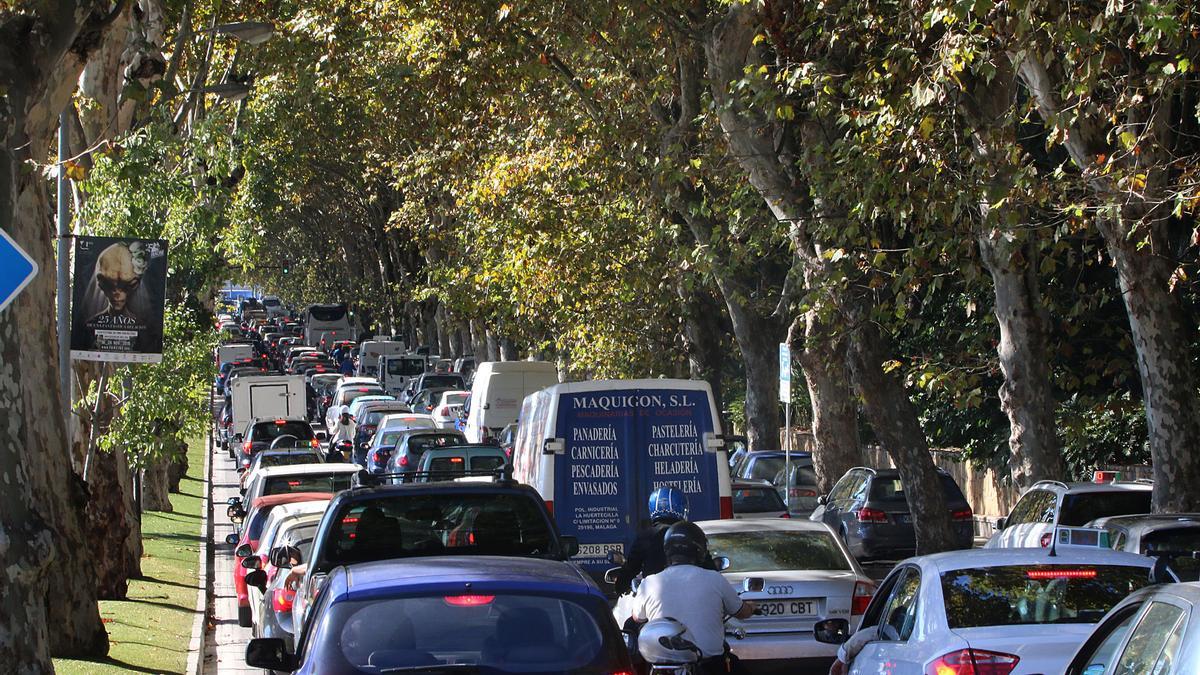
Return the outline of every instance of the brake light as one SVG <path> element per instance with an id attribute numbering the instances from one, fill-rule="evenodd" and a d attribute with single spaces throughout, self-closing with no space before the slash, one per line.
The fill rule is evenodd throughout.
<path id="1" fill-rule="evenodd" d="M 247 454 L 251 453 L 252 447 L 252 442 L 250 441 L 246 441 L 243 446 L 243 451 Z"/>
<path id="2" fill-rule="evenodd" d="M 295 592 L 282 588 L 274 590 L 272 601 L 273 610 L 278 613 L 289 612 L 292 608 Z"/>
<path id="3" fill-rule="evenodd" d="M 868 582 L 858 581 L 855 585 L 852 597 L 851 615 L 855 616 L 865 614 L 866 610 L 873 595 L 874 590 L 874 586 Z"/>
<path id="4" fill-rule="evenodd" d="M 381 452 L 377 451 L 373 453 L 373 460 L 377 465 L 383 461 Z"/>
<path id="5" fill-rule="evenodd" d="M 886 513 L 880 510 L 866 507 L 857 510 L 856 516 L 859 522 L 868 523 L 888 523 L 888 517 Z"/>
<path id="6" fill-rule="evenodd" d="M 782 518 L 790 519 L 791 517 L 790 513 L 786 512 L 777 517 Z"/>
<path id="7" fill-rule="evenodd" d="M 554 514 L 554 504 L 552 500 L 547 500 L 544 502 L 548 515 L 553 516 Z"/>
<path id="8" fill-rule="evenodd" d="M 310 440 L 311 447 L 315 448 L 319 448 L 319 440 L 314 438 Z"/>
<path id="9" fill-rule="evenodd" d="M 952 511 L 951 516 L 953 521 L 960 522 L 972 520 L 973 516 L 972 510 L 969 507 L 964 509 L 959 509 Z"/>
<path id="10" fill-rule="evenodd" d="M 399 462 L 398 462 L 400 466 L 408 466 L 409 462 L 407 455 L 405 455 L 400 458 Z"/>
<path id="11" fill-rule="evenodd" d="M 1040 538 L 1040 546 L 1044 548 L 1049 547 L 1052 539 L 1052 533 L 1043 533 Z"/>
<path id="12" fill-rule="evenodd" d="M 357 389 L 357 391 L 361 392 L 365 392 L 364 393 L 369 391 L 369 389 L 365 387 L 361 387 Z"/>
<path id="13" fill-rule="evenodd" d="M 733 519 L 733 501 L 731 496 L 721 496 L 719 499 L 719 505 L 720 509 L 719 511 L 721 519 Z"/>
<path id="14" fill-rule="evenodd" d="M 977 649 L 967 648 L 943 655 L 929 665 L 926 669 L 926 675 L 1008 675 L 1014 670 L 1020 659 L 1014 655 Z"/>
<path id="15" fill-rule="evenodd" d="M 445 604 L 463 607 L 482 606 L 490 604 L 494 599 L 495 595 L 461 595 L 457 596 L 448 596 L 444 597 Z"/>
<path id="16" fill-rule="evenodd" d="M 1038 569 L 1025 571 L 1028 579 L 1035 580 L 1060 579 L 1091 579 L 1096 577 L 1097 573 L 1096 569 Z"/>
<path id="17" fill-rule="evenodd" d="M 463 458 L 459 457 L 451 457 L 449 461 L 453 464 L 460 464 L 464 462 Z"/>
<path id="18" fill-rule="evenodd" d="M 301 482 L 297 480 L 293 481 L 288 481 L 287 483 L 289 487 L 295 487 L 300 486 Z"/>

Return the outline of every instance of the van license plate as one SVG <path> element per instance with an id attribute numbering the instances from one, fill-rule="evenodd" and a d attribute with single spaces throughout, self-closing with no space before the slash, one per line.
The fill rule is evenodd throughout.
<path id="1" fill-rule="evenodd" d="M 757 606 L 755 616 L 770 616 L 811 617 L 817 615 L 817 601 L 813 599 L 797 599 L 795 600 L 771 601 L 755 601 Z"/>
<path id="2" fill-rule="evenodd" d="M 898 522 L 904 524 L 912 524 L 912 515 L 901 515 L 897 517 Z"/>

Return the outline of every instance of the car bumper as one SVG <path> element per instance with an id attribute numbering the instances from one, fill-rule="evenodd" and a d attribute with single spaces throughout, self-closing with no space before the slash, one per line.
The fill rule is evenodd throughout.
<path id="1" fill-rule="evenodd" d="M 860 524 L 850 528 L 847 533 L 847 545 L 856 557 L 906 557 L 915 554 L 915 533 L 911 525 L 905 526 L 887 525 Z M 972 548 L 974 541 L 972 523 L 953 523 L 956 545 L 962 549 Z"/>
<path id="2" fill-rule="evenodd" d="M 825 661 L 826 668 L 836 656 L 838 646 L 816 642 L 811 631 L 798 632 L 756 633 L 748 634 L 743 640 L 729 639 L 730 648 L 740 660 L 757 662 L 778 661 L 791 663 L 794 667 L 797 659 L 809 659 Z"/>

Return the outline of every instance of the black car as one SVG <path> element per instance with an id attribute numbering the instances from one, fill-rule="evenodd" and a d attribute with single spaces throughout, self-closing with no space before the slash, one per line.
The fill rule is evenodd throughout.
<path id="1" fill-rule="evenodd" d="M 818 507 L 811 516 L 810 520 L 823 521 L 840 534 L 853 555 L 859 559 L 904 557 L 915 553 L 915 534 L 912 517 L 898 470 L 857 467 L 848 471 L 834 486 L 829 495 L 817 498 Z M 970 548 L 973 543 L 973 513 L 961 490 L 948 473 L 937 470 L 947 507 L 951 513 L 958 548 Z"/>
<path id="2" fill-rule="evenodd" d="M 319 442 L 308 421 L 299 419 L 276 419 L 251 422 L 244 433 L 235 436 L 235 441 L 241 444 L 241 462 L 243 467 L 248 467 L 255 454 L 260 451 L 272 447 L 276 440 L 285 437 L 292 437 L 284 441 L 288 444 L 280 447 L 307 447 L 319 450 Z"/>
<path id="3" fill-rule="evenodd" d="M 436 388 L 447 390 L 464 390 L 465 382 L 462 376 L 458 374 L 431 373 L 427 372 L 414 379 L 406 389 L 407 398 L 405 402 L 412 401 L 422 390 Z"/>
<path id="4" fill-rule="evenodd" d="M 540 495 L 530 486 L 502 480 L 494 482 L 429 482 L 393 486 L 357 487 L 336 494 L 326 510 L 314 538 L 309 562 L 293 606 L 294 625 L 302 625 L 305 613 L 329 574 L 339 566 L 394 559 L 434 556 L 511 556 L 566 561 L 579 552 L 576 538 L 561 536 Z"/>

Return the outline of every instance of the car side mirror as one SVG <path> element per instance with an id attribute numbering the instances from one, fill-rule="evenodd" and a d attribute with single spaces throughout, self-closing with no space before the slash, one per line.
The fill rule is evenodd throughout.
<path id="1" fill-rule="evenodd" d="M 606 559 L 608 563 L 618 565 L 625 565 L 626 559 L 622 551 L 614 549 L 607 552 Z"/>
<path id="2" fill-rule="evenodd" d="M 267 579 L 266 572 L 261 569 L 254 569 L 246 574 L 245 581 L 248 586 L 252 586 L 258 588 L 260 591 L 265 592 L 267 583 Z"/>
<path id="3" fill-rule="evenodd" d="M 729 558 L 724 556 L 717 556 L 713 558 L 714 567 L 716 571 L 725 571 L 731 566 L 731 562 Z"/>
<path id="4" fill-rule="evenodd" d="M 239 546 L 235 550 L 235 556 L 242 558 L 246 558 L 252 556 L 253 550 L 248 542 Z"/>
<path id="5" fill-rule="evenodd" d="M 251 555 L 247 557 L 243 557 L 241 564 L 242 567 L 248 570 L 261 570 L 261 560 L 256 556 Z"/>
<path id="6" fill-rule="evenodd" d="M 227 544 L 236 546 L 238 544 L 239 538 L 238 534 L 234 533 L 230 533 L 230 534 L 226 536 L 225 541 Z"/>
<path id="7" fill-rule="evenodd" d="M 289 546 L 281 546 L 270 549 L 269 558 L 272 565 L 278 568 L 291 568 L 293 565 L 292 560 L 302 561 L 301 553 L 297 547 Z"/>
<path id="8" fill-rule="evenodd" d="M 240 505 L 242 501 L 240 497 L 231 497 L 225 502 L 229 505 Z"/>
<path id="9" fill-rule="evenodd" d="M 828 501 L 827 496 L 821 495 L 817 497 L 816 504 L 824 506 Z"/>
<path id="10" fill-rule="evenodd" d="M 564 536 L 560 536 L 560 545 L 565 558 L 571 558 L 578 555 L 580 548 L 578 540 L 575 536 L 566 535 Z"/>
<path id="11" fill-rule="evenodd" d="M 996 524 L 995 526 L 997 531 L 1004 530 L 1007 524 L 1007 520 L 1005 517 L 1001 517 L 996 520 Z"/>
<path id="12" fill-rule="evenodd" d="M 233 504 L 229 506 L 228 505 L 226 513 L 228 518 L 235 523 L 240 523 L 244 517 L 245 513 L 241 506 L 238 504 Z"/>
<path id="13" fill-rule="evenodd" d="M 606 584 L 615 585 L 622 569 L 621 567 L 614 567 L 607 570 L 604 574 L 603 579 Z"/>
<path id="14" fill-rule="evenodd" d="M 290 672 L 296 669 L 297 661 L 296 656 L 288 652 L 284 640 L 279 638 L 256 638 L 250 640 L 246 647 L 245 660 L 248 666 L 274 671 Z"/>
<path id="15" fill-rule="evenodd" d="M 850 636 L 849 622 L 845 619 L 839 618 L 821 620 L 813 625 L 814 638 L 817 642 L 828 644 L 840 645 L 849 640 Z"/>

